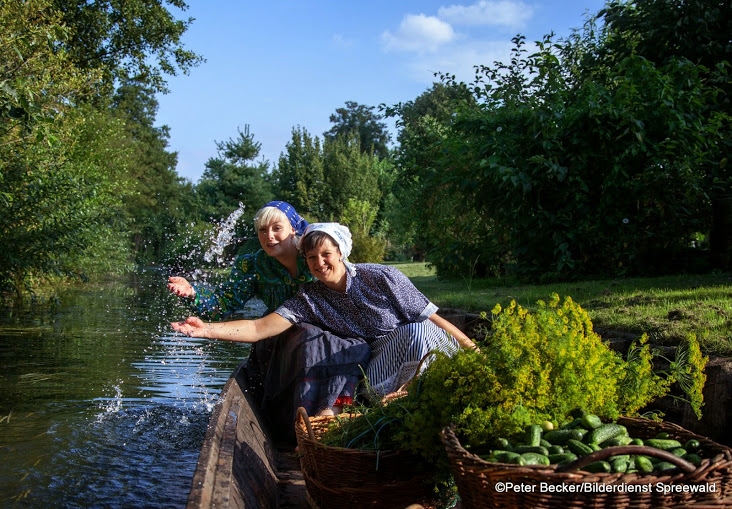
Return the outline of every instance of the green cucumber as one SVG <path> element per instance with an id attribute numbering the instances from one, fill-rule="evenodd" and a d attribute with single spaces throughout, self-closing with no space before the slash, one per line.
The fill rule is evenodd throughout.
<path id="1" fill-rule="evenodd" d="M 521 445 L 517 445 L 511 450 L 514 452 L 519 454 L 528 453 L 532 453 L 541 454 L 547 456 L 549 453 L 546 447 L 539 446 Z"/>
<path id="2" fill-rule="evenodd" d="M 693 453 L 689 453 L 683 458 L 687 461 L 688 461 L 694 465 L 699 465 L 701 461 L 701 457 L 697 454 Z"/>
<path id="3" fill-rule="evenodd" d="M 561 454 L 565 453 L 565 452 L 564 448 L 560 445 L 550 445 L 547 449 L 550 455 L 551 454 Z"/>
<path id="4" fill-rule="evenodd" d="M 602 425 L 601 419 L 597 415 L 588 413 L 581 417 L 581 425 L 585 428 L 589 430 L 595 429 Z"/>
<path id="5" fill-rule="evenodd" d="M 568 452 L 563 453 L 555 454 L 549 454 L 548 458 L 551 464 L 556 464 L 564 462 L 571 462 L 576 460 L 579 458 L 574 453 Z"/>
<path id="6" fill-rule="evenodd" d="M 629 436 L 618 436 L 613 438 L 612 438 L 601 443 L 600 446 L 602 448 L 614 446 L 620 446 L 629 445 L 632 440 Z"/>
<path id="7" fill-rule="evenodd" d="M 566 445 L 569 439 L 581 440 L 583 436 L 582 432 L 579 429 L 574 428 L 570 429 L 562 429 L 550 431 L 544 434 L 544 439 L 554 445 Z"/>
<path id="8" fill-rule="evenodd" d="M 655 469 L 654 470 L 658 472 L 665 472 L 676 469 L 677 467 L 673 463 L 665 461 L 661 461 L 655 465 Z"/>
<path id="9" fill-rule="evenodd" d="M 654 438 L 645 440 L 645 445 L 648 446 L 653 447 L 664 450 L 669 450 L 681 447 L 681 443 L 679 441 L 672 439 L 664 439 Z"/>
<path id="10" fill-rule="evenodd" d="M 493 444 L 495 448 L 495 449 L 504 450 L 511 450 L 511 446 L 510 442 L 507 438 L 499 437 L 494 440 Z"/>
<path id="11" fill-rule="evenodd" d="M 522 465 L 550 465 L 550 459 L 545 455 L 533 452 L 527 452 L 520 455 Z"/>
<path id="12" fill-rule="evenodd" d="M 648 457 L 639 455 L 634 457 L 635 466 L 639 472 L 644 473 L 652 473 L 654 468 L 653 464 Z"/>
<path id="13" fill-rule="evenodd" d="M 577 440 L 573 439 L 569 439 L 567 445 L 570 451 L 574 453 L 579 456 L 585 456 L 594 452 L 592 448 L 585 444 Z"/>
<path id="14" fill-rule="evenodd" d="M 697 452 L 701 447 L 700 442 L 696 439 L 688 439 L 684 445 L 684 447 L 687 451 L 688 452 L 692 452 L 690 453 Z"/>
<path id="15" fill-rule="evenodd" d="M 619 473 L 625 473 L 628 469 L 630 465 L 629 459 L 622 458 L 618 458 L 612 459 L 609 462 L 611 466 L 612 472 Z"/>
<path id="16" fill-rule="evenodd" d="M 688 453 L 688 451 L 682 447 L 678 447 L 670 450 L 671 453 L 678 457 L 684 458 Z"/>
<path id="17" fill-rule="evenodd" d="M 581 470 L 593 473 L 608 473 L 612 472 L 612 468 L 610 464 L 606 461 L 595 461 L 581 468 Z"/>
<path id="18" fill-rule="evenodd" d="M 499 462 L 506 463 L 514 463 L 518 458 L 521 455 L 512 451 L 500 450 L 495 450 L 492 454 Z"/>
<path id="19" fill-rule="evenodd" d="M 536 424 L 532 424 L 527 427 L 526 432 L 526 444 L 530 446 L 539 446 L 542 436 L 542 429 L 540 425 Z"/>
<path id="20" fill-rule="evenodd" d="M 624 427 L 615 423 L 606 423 L 592 430 L 584 437 L 583 441 L 586 443 L 594 443 L 598 444 L 610 439 L 627 434 L 627 429 Z"/>

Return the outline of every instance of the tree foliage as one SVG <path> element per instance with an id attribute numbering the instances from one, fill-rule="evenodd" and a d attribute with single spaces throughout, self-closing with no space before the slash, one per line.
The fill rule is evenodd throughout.
<path id="1" fill-rule="evenodd" d="M 252 218 L 255 212 L 265 203 L 273 198 L 272 188 L 268 171 L 268 162 L 263 160 L 256 162 L 261 149 L 261 143 L 254 141 L 254 135 L 250 133 L 249 126 L 245 126 L 244 131 L 239 131 L 238 138 L 216 143 L 218 157 L 209 159 L 206 164 L 206 168 L 196 188 L 205 215 L 204 220 L 219 220 L 226 217 L 241 204 L 245 206 L 247 217 Z"/>
<path id="2" fill-rule="evenodd" d="M 358 136 L 360 149 L 364 153 L 377 156 L 381 159 L 387 158 L 389 154 L 388 144 L 390 140 L 386 124 L 382 121 L 383 116 L 375 111 L 375 107 L 362 105 L 352 101 L 347 101 L 345 107 L 337 108 L 335 114 L 330 115 L 330 122 L 335 125 L 324 135 L 326 140 L 333 141 L 339 136 L 343 137 Z"/>
<path id="3" fill-rule="evenodd" d="M 402 124 L 400 160 L 406 175 L 419 179 L 420 187 L 463 199 L 455 202 L 451 250 L 460 257 L 487 262 L 490 270 L 499 262 L 501 271 L 509 270 L 531 279 L 560 279 L 609 274 L 645 274 L 676 269 L 685 262 L 692 240 L 709 232 L 711 213 L 709 197 L 712 186 L 729 186 L 729 177 L 717 170 L 712 181 L 708 168 L 720 166 L 729 135 L 729 115 L 715 106 L 722 95 L 718 80 L 708 80 L 705 68 L 681 57 L 655 62 L 630 51 L 623 53 L 613 49 L 618 34 L 611 29 L 600 31 L 590 19 L 581 33 L 558 43 L 549 35 L 529 54 L 523 37 L 517 35 L 511 61 L 478 66 L 474 82 L 467 85 L 475 100 L 453 102 L 454 114 L 451 123 L 406 116 Z M 453 273 L 457 267 L 446 250 L 436 248 L 432 260 L 443 274 Z M 451 76 L 441 76 L 448 87 L 463 87 Z M 439 247 L 439 232 L 429 230 L 429 239 Z M 459 219 L 470 215 L 483 226 Z"/>
<path id="4" fill-rule="evenodd" d="M 70 36 L 62 42 L 64 48 L 77 68 L 100 71 L 103 77 L 104 95 L 108 95 L 117 82 L 123 82 L 133 79 L 142 80 L 156 91 L 167 91 L 164 75 L 175 75 L 179 70 L 185 72 L 202 61 L 201 57 L 183 47 L 181 37 L 193 21 L 191 18 L 180 20 L 175 18 L 170 6 L 182 12 L 188 9 L 187 3 L 181 0 L 96 0 L 92 2 L 85 0 L 54 0 L 54 5 L 62 15 L 63 25 L 68 29 Z"/>

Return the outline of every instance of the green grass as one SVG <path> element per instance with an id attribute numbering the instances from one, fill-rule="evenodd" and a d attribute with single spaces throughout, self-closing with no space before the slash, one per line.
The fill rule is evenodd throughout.
<path id="1" fill-rule="evenodd" d="M 732 356 L 732 274 L 685 275 L 650 278 L 613 279 L 542 285 L 525 285 L 498 279 L 474 279 L 438 280 L 425 263 L 391 263 L 411 279 L 417 288 L 441 308 L 461 309 L 470 312 L 490 312 L 497 303 L 504 306 L 514 300 L 525 308 L 534 309 L 538 300 L 546 300 L 551 293 L 557 293 L 562 297 L 569 296 L 588 312 L 596 328 L 640 335 L 646 332 L 655 344 L 673 345 L 690 333 L 697 335 L 704 352 L 709 355 Z"/>

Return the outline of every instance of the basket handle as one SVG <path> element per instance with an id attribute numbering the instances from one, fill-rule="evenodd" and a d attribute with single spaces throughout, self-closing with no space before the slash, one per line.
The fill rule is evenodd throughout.
<path id="1" fill-rule="evenodd" d="M 693 464 L 667 451 L 653 447 L 628 445 L 630 446 L 619 446 L 607 447 L 582 457 L 566 465 L 559 466 L 556 470 L 557 472 L 578 470 L 587 465 L 593 462 L 603 460 L 612 456 L 628 454 L 651 456 L 670 462 L 683 471 L 689 473 L 693 472 L 697 469 Z"/>
<path id="2" fill-rule="evenodd" d="M 429 357 L 433 356 L 438 350 L 431 350 L 424 355 L 421 359 L 418 365 L 412 378 L 405 383 L 397 389 L 397 392 L 407 391 L 409 386 L 411 385 L 418 376 L 423 365 Z"/>
<path id="3" fill-rule="evenodd" d="M 297 415 L 298 419 L 303 421 L 307 430 L 309 438 L 312 440 L 315 440 L 315 436 L 313 430 L 309 417 L 305 408 L 300 406 L 297 410 Z"/>

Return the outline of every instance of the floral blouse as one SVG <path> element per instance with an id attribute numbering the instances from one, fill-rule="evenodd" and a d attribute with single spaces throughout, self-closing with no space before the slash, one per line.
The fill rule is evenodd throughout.
<path id="1" fill-rule="evenodd" d="M 292 298 L 276 309 L 277 313 L 292 323 L 307 322 L 328 330 L 341 337 L 356 337 L 365 339 L 369 343 L 392 332 L 402 325 L 426 320 L 439 309 L 422 294 L 404 274 L 394 267 L 377 264 L 362 263 L 349 266 L 345 294 L 332 290 L 319 281 L 305 287 Z"/>
<path id="2" fill-rule="evenodd" d="M 226 318 L 235 312 L 242 309 L 247 302 L 254 297 L 262 299 L 269 313 L 295 295 L 302 284 L 312 282 L 313 278 L 305 262 L 300 256 L 297 260 L 297 276 L 293 279 L 283 265 L 260 249 L 253 254 L 249 253 L 237 257 L 228 280 L 217 286 L 193 285 L 196 293 L 193 304 L 197 313 L 204 317 L 214 320 Z"/>

